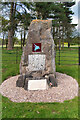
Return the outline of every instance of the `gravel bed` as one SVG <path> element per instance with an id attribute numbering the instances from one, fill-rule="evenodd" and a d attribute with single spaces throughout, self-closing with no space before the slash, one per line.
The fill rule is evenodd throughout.
<path id="1" fill-rule="evenodd" d="M 54 87 L 50 88 L 47 90 L 43 90 L 31 91 L 27 91 L 23 89 L 25 88 L 17 87 L 16 86 L 16 82 L 19 76 L 19 75 L 12 77 L 4 81 L 0 86 L 0 92 L 3 96 L 8 97 L 11 101 L 16 102 L 64 102 L 64 100 L 68 100 L 72 99 L 76 96 L 78 96 L 78 85 L 77 81 L 70 76 L 68 76 L 68 75 L 56 72 L 56 74 L 58 82 L 58 87 Z"/>

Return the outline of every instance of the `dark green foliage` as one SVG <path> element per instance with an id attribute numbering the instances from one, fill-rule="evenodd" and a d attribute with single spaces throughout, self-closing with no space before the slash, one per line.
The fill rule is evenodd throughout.
<path id="1" fill-rule="evenodd" d="M 12 45 L 13 41 L 13 38 L 15 34 L 15 30 L 16 32 L 19 24 L 21 26 L 19 27 L 23 27 L 22 28 L 18 28 L 22 30 L 19 30 L 19 32 L 23 30 L 22 29 L 23 28 L 24 34 L 24 39 L 23 44 L 25 42 L 26 30 L 27 30 L 31 20 L 30 13 L 29 15 L 28 10 L 31 10 L 31 6 L 32 4 L 31 3 L 19 2 L 9 2 L 11 3 L 8 2 L 6 3 L 2 3 L 2 10 L 8 12 L 8 15 L 4 14 L 6 18 L 7 16 L 9 19 L 9 23 L 7 29 L 8 27 L 8 50 L 11 50 L 13 47 L 13 43 Z M 5 8 L 6 6 L 6 10 Z"/>
<path id="2" fill-rule="evenodd" d="M 10 25 L 9 24 L 8 29 L 13 29 L 13 35 L 11 36 L 14 36 L 15 31 L 19 32 L 21 35 L 21 45 L 23 42 L 23 47 L 25 43 L 25 38 L 27 30 L 28 30 L 28 26 L 30 25 L 31 20 L 37 18 L 37 19 L 41 19 L 45 20 L 51 18 L 53 21 L 53 37 L 56 41 L 57 38 L 60 45 L 61 40 L 61 38 L 63 42 L 65 37 L 66 38 L 67 38 L 69 43 L 72 32 L 73 26 L 75 27 L 76 26 L 71 24 L 72 19 L 72 15 L 74 14 L 70 9 L 74 4 L 75 6 L 75 2 L 59 2 L 61 3 L 55 2 L 38 2 L 34 3 L 22 2 L 18 2 L 14 3 L 13 1 L 13 11 L 12 16 L 10 21 L 12 21 Z M 8 10 L 8 14 L 7 16 L 9 15 L 11 6 L 12 3 L 6 2 L 8 3 L 2 3 L 3 9 L 5 5 L 6 9 L 7 12 Z M 57 30 L 55 32 L 55 28 L 56 26 Z M 22 39 L 22 33 L 24 37 Z M 22 49 L 22 44 L 21 47 Z"/>
<path id="3" fill-rule="evenodd" d="M 39 19 L 47 19 L 51 18 L 53 21 L 53 37 L 55 40 L 55 42 L 57 38 L 57 43 L 58 41 L 60 47 L 61 42 L 61 38 L 63 43 L 65 38 L 66 39 L 67 38 L 70 45 L 70 40 L 73 30 L 75 27 L 75 25 L 70 23 L 72 22 L 72 16 L 74 13 L 70 10 L 70 6 L 71 8 L 74 4 L 75 6 L 75 2 L 65 2 L 61 3 L 55 2 L 57 3 L 51 2 L 39 2 L 35 3 L 36 18 Z M 56 27 L 56 32 L 55 30 Z"/>
<path id="4" fill-rule="evenodd" d="M 6 32 L 8 30 L 7 26 L 9 21 L 7 20 L 3 17 L 2 18 L 2 31 Z"/>

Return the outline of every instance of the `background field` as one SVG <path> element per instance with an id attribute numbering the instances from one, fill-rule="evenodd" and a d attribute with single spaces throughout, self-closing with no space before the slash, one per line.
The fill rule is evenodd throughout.
<path id="1" fill-rule="evenodd" d="M 72 100 L 65 101 L 64 103 L 28 103 L 17 103 L 11 102 L 8 98 L 4 97 L 2 97 L 2 102 L 3 100 L 2 107 L 2 117 L 5 118 L 37 118 L 78 118 L 78 97 L 76 97 Z M 66 74 L 71 76 L 77 80 L 80 85 L 80 82 L 78 80 L 78 65 L 70 65 L 73 64 L 78 64 L 78 48 L 75 48 L 75 50 L 72 50 L 72 48 L 64 48 L 65 53 L 62 49 L 60 52 L 60 60 L 64 60 L 62 61 L 60 61 L 60 65 L 58 65 L 59 61 L 59 50 L 56 50 L 56 70 L 57 72 L 66 73 Z M 8 78 L 15 75 L 19 74 L 19 67 L 22 51 L 20 48 L 15 48 L 14 50 L 10 51 L 8 51 L 4 48 L 2 51 L 2 61 L 3 59 L 2 68 L 2 81 L 3 81 Z M 71 62 L 69 61 L 70 59 L 71 61 Z M 65 56 L 67 57 L 62 57 Z M 16 53 L 17 51 L 17 55 Z M 65 61 L 66 60 L 68 61 Z"/>

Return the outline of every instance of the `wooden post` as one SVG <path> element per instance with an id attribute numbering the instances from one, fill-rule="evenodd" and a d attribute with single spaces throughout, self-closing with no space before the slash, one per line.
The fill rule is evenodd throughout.
<path id="1" fill-rule="evenodd" d="M 60 45 L 59 47 L 59 66 L 60 64 Z"/>
<path id="2" fill-rule="evenodd" d="M 16 49 L 16 63 L 17 65 L 18 57 L 18 46 Z"/>

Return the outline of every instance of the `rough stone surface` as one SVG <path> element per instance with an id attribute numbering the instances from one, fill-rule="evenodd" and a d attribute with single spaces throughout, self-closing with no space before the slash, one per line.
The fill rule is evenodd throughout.
<path id="1" fill-rule="evenodd" d="M 21 75 L 20 77 L 19 75 L 17 82 L 16 81 L 16 86 L 20 87 L 24 87 L 25 77 L 26 76 Z"/>
<path id="2" fill-rule="evenodd" d="M 28 90 L 28 79 L 27 77 L 25 81 L 24 88 L 26 90 Z"/>
<path id="3" fill-rule="evenodd" d="M 52 86 L 56 87 L 55 86 L 57 87 L 57 80 L 53 75 L 49 75 L 49 77 L 48 84 L 52 83 L 53 84 L 50 86 L 54 87 Z"/>
<path id="4" fill-rule="evenodd" d="M 27 72 L 28 70 L 26 68 L 27 65 L 27 68 L 30 62 L 29 60 L 28 60 L 31 54 L 31 59 L 33 54 L 33 60 L 34 58 L 33 65 L 35 61 L 35 54 L 36 56 L 40 54 L 40 55 L 44 54 L 46 55 L 46 59 L 45 61 L 46 67 L 45 65 L 46 71 L 45 70 L 46 74 L 48 70 L 49 72 L 48 68 L 51 69 L 51 72 L 55 73 L 55 66 L 56 65 L 52 66 L 53 58 L 53 56 L 55 61 L 54 50 L 54 42 L 53 40 L 51 28 L 52 28 L 52 21 L 50 20 L 34 20 L 36 21 L 32 21 L 29 28 L 27 41 L 26 45 L 23 49 L 23 53 L 21 58 L 20 69 L 20 73 L 22 74 Z M 41 53 L 33 53 L 32 50 L 32 43 L 41 43 Z M 36 37 L 38 34 L 38 38 Z M 42 61 L 44 62 L 43 59 Z M 32 34 L 32 38 L 31 36 Z M 34 37 L 35 35 L 35 39 Z M 44 37 L 41 37 L 42 36 Z"/>
<path id="5" fill-rule="evenodd" d="M 26 45 L 23 49 L 23 52 L 21 57 L 20 68 L 20 75 L 26 74 L 24 75 L 26 76 L 32 76 L 33 80 L 35 78 L 36 80 L 36 77 L 41 78 L 46 76 L 44 75 L 54 74 L 54 78 L 55 76 L 55 55 L 54 46 L 55 48 L 52 32 L 52 21 L 50 20 L 33 20 L 30 25 L 28 33 L 27 41 Z M 41 52 L 34 52 L 32 51 L 32 47 L 33 43 L 41 43 Z"/>
<path id="6" fill-rule="evenodd" d="M 26 91 L 24 88 L 20 87 L 16 87 L 16 82 L 19 76 L 20 75 L 12 77 L 4 81 L 0 86 L 0 93 L 4 96 L 8 97 L 11 101 L 16 102 L 63 102 L 63 101 L 72 99 L 76 96 L 78 96 L 78 85 L 77 81 L 70 76 L 69 76 L 65 74 L 60 73 L 56 73 L 56 75 L 58 82 L 58 86 L 56 87 L 52 87 L 47 90 L 43 90 L 31 91 Z"/>

